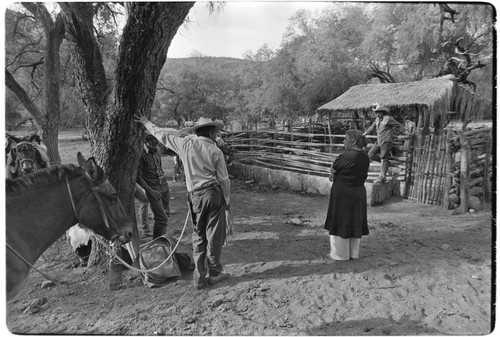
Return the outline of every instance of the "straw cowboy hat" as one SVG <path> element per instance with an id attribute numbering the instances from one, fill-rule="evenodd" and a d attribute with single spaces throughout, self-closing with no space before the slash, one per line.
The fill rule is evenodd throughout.
<path id="1" fill-rule="evenodd" d="M 210 118 L 200 117 L 195 126 L 192 127 L 193 132 L 202 127 L 211 126 L 215 126 L 218 132 L 220 130 L 224 127 L 224 123 L 222 121 L 212 118 Z"/>
<path id="2" fill-rule="evenodd" d="M 385 112 L 386 114 L 389 113 L 389 109 L 387 107 L 378 105 L 378 103 L 375 103 L 372 109 L 373 109 L 374 112 L 383 112 L 383 113 Z"/>

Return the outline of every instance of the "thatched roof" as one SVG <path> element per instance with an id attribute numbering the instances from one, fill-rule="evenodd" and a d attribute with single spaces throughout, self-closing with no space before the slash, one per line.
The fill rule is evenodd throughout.
<path id="1" fill-rule="evenodd" d="M 316 110 L 320 113 L 325 113 L 332 112 L 332 115 L 344 116 L 350 114 L 354 111 L 369 111 L 374 103 L 378 103 L 391 109 L 399 109 L 407 107 L 413 107 L 426 108 L 430 115 L 439 114 L 454 111 L 460 112 L 460 116 L 466 115 L 475 119 L 482 117 L 482 112 L 480 106 L 480 98 L 467 88 L 455 82 L 453 75 L 446 75 L 441 77 L 412 82 L 377 84 L 365 84 L 354 86 L 335 99 L 321 106 Z"/>

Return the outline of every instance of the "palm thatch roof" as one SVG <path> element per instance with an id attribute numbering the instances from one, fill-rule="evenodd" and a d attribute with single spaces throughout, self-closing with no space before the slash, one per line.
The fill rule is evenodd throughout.
<path id="1" fill-rule="evenodd" d="M 331 113 L 339 117 L 352 116 L 353 111 L 370 111 L 372 106 L 376 102 L 391 109 L 414 108 L 420 109 L 424 108 L 433 118 L 435 114 L 449 113 L 451 111 L 457 112 L 456 117 L 477 119 L 482 118 L 483 111 L 480 97 L 464 86 L 456 83 L 452 74 L 440 77 L 411 82 L 378 84 L 365 84 L 354 86 L 335 99 L 321 106 L 317 110 L 320 114 Z"/>

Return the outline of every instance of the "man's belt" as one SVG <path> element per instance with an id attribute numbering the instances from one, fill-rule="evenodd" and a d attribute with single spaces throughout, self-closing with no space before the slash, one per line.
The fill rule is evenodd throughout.
<path id="1" fill-rule="evenodd" d="M 192 194 L 197 193 L 214 188 L 215 187 L 219 186 L 219 183 L 217 181 L 213 181 L 201 187 L 197 188 L 190 192 L 188 192 Z"/>

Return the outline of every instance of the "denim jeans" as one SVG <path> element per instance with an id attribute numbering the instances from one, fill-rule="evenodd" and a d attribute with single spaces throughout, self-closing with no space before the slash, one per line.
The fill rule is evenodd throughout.
<path id="1" fill-rule="evenodd" d="M 158 199 L 153 198 L 152 195 L 146 192 L 146 195 L 153 213 L 154 218 L 153 235 L 153 239 L 154 239 L 166 233 L 167 224 L 170 213 L 169 200 L 170 202 L 170 191 L 167 186 L 166 189 L 162 191 L 158 191 L 161 193 L 161 197 Z"/>
<path id="2" fill-rule="evenodd" d="M 370 161 L 381 161 L 381 159 L 388 159 L 390 155 L 390 151 L 392 148 L 392 143 L 388 142 L 386 142 L 381 145 L 374 144 L 370 149 L 368 153 L 368 154 Z"/>
<path id="3" fill-rule="evenodd" d="M 134 196 L 138 203 L 139 204 L 138 209 L 138 216 L 137 223 L 139 228 L 146 229 L 148 226 L 147 222 L 149 213 L 149 208 L 148 210 L 149 203 L 144 189 L 138 184 L 136 184 L 136 188 Z"/>

